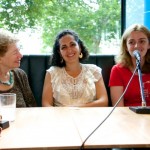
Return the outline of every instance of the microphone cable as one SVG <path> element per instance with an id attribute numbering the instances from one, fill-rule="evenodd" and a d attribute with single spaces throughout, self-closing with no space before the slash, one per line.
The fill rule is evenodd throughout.
<path id="1" fill-rule="evenodd" d="M 138 68 L 138 64 L 137 64 L 135 69 L 129 81 L 128 82 L 128 83 L 124 91 L 114 106 L 110 112 L 98 126 L 91 132 L 83 142 L 79 150 L 84 150 L 84 145 L 85 143 L 96 130 L 105 122 L 112 113 L 116 107 L 119 103 L 126 92 L 135 74 Z"/>

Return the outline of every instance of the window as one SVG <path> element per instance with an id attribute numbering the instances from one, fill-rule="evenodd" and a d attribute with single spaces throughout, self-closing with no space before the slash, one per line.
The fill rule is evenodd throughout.
<path id="1" fill-rule="evenodd" d="M 126 28 L 132 24 L 136 24 L 135 23 L 146 25 L 145 26 L 150 29 L 150 20 L 149 22 L 150 18 L 150 1 L 148 0 L 126 0 L 126 7 L 125 12 L 126 10 L 126 15 L 125 20 L 126 24 L 125 28 Z"/>
<path id="2" fill-rule="evenodd" d="M 53 44 L 55 37 L 60 30 L 68 28 L 75 30 L 86 44 L 91 54 L 116 54 L 118 51 L 120 43 L 121 31 L 121 0 L 55 0 L 51 1 L 47 0 L 42 1 L 32 0 L 25 1 L 23 0 L 14 0 L 10 1 L 2 0 L 0 2 L 0 9 L 1 15 L 0 17 L 2 21 L 0 27 L 4 27 L 12 31 L 17 33 L 21 40 L 22 46 L 22 54 L 50 54 Z"/>

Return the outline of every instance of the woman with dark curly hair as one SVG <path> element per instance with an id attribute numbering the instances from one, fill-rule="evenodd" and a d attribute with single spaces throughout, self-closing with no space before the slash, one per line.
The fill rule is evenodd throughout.
<path id="1" fill-rule="evenodd" d="M 108 105 L 108 101 L 107 94 L 100 68 L 95 65 L 91 64 L 82 64 L 83 61 L 88 58 L 89 54 L 87 49 L 83 42 L 75 32 L 71 30 L 64 30 L 58 34 L 55 41 L 53 48 L 53 53 L 51 59 L 51 67 L 47 70 L 45 78 L 44 86 L 43 90 L 42 103 L 43 106 L 76 106 L 87 107 L 102 106 L 106 106 Z"/>
<path id="2" fill-rule="evenodd" d="M 116 57 L 116 62 L 117 64 L 112 68 L 110 78 L 109 84 L 110 88 L 112 104 L 115 105 L 115 104 L 121 96 L 123 93 L 136 67 L 136 59 L 133 53 L 136 50 L 138 50 L 141 58 L 140 64 L 141 66 L 142 78 L 144 89 L 145 99 L 148 106 L 150 106 L 150 32 L 145 26 L 137 24 L 134 24 L 129 27 L 124 33 L 122 37 L 121 44 L 120 54 Z M 121 107 L 126 106 L 141 106 L 141 98 L 139 80 L 138 73 L 136 73 L 136 74 L 133 78 L 124 96 L 118 105 L 119 106 Z"/>

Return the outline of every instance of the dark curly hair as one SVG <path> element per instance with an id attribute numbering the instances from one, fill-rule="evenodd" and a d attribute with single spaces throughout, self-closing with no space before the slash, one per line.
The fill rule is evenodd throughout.
<path id="1" fill-rule="evenodd" d="M 56 37 L 53 47 L 53 53 L 50 58 L 50 65 L 53 66 L 63 67 L 67 65 L 66 64 L 64 60 L 62 63 L 62 58 L 60 54 L 60 46 L 59 41 L 63 36 L 68 35 L 68 34 L 73 36 L 75 40 L 79 45 L 80 49 L 81 47 L 81 51 L 83 55 L 83 57 L 81 58 L 79 58 L 79 62 L 83 62 L 85 60 L 89 57 L 89 53 L 86 47 L 83 42 L 79 37 L 77 33 L 75 31 L 66 29 L 66 30 L 61 31 Z"/>

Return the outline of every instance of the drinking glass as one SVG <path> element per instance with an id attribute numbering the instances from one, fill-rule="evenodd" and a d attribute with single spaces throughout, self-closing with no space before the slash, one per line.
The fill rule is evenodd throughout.
<path id="1" fill-rule="evenodd" d="M 10 121 L 14 121 L 15 120 L 16 106 L 16 94 L 14 93 L 3 93 L 1 94 L 0 95 L 0 115 L 2 116 L 2 120 Z"/>

